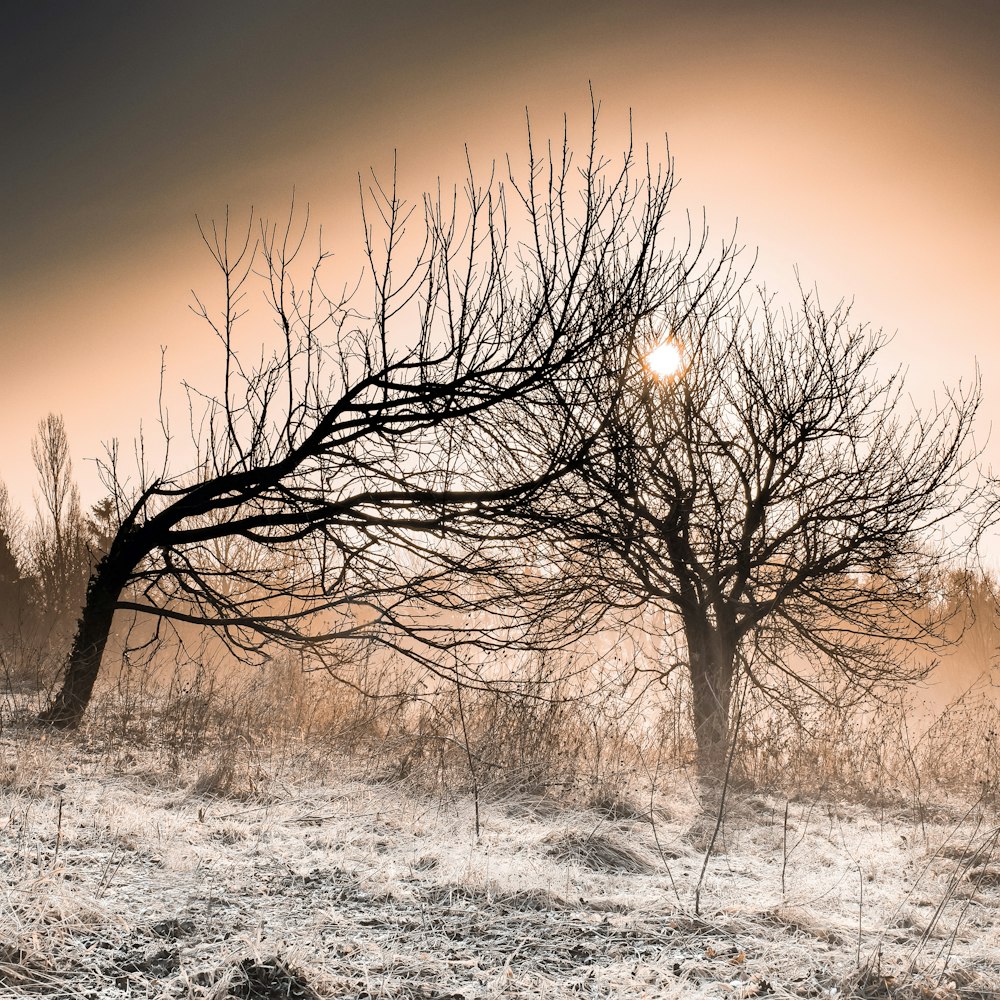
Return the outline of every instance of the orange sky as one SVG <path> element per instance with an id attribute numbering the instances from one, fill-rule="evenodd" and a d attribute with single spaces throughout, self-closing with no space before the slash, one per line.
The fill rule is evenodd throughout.
<path id="1" fill-rule="evenodd" d="M 293 187 L 348 255 L 358 247 L 357 174 L 370 166 L 385 169 L 397 149 L 403 188 L 415 197 L 437 180 L 461 181 L 465 142 L 481 166 L 508 153 L 523 163 L 525 105 L 542 136 L 557 131 L 564 111 L 577 135 L 587 132 L 589 82 L 602 103 L 602 134 L 614 149 L 633 109 L 636 137 L 657 144 L 666 132 L 682 179 L 677 206 L 702 209 L 720 239 L 738 220 L 741 242 L 760 251 L 757 275 L 785 297 L 794 293 L 794 268 L 828 300 L 855 299 L 855 317 L 897 332 L 891 359 L 908 364 L 917 396 L 981 367 L 987 396 L 982 431 L 1000 420 L 1000 325 L 994 300 L 1000 277 L 1000 6 L 992 2 L 917 3 L 426 3 L 227 2 L 57 4 L 29 1 L 5 6 L 0 31 L 4 98 L 0 286 L 0 475 L 23 506 L 31 503 L 33 473 L 28 446 L 38 420 L 51 410 L 64 413 L 86 499 L 97 499 L 96 479 L 86 460 L 111 436 L 128 441 L 154 418 L 161 345 L 167 345 L 168 378 L 211 385 L 217 355 L 187 309 L 191 290 L 216 291 L 193 219 L 256 207 L 265 214 L 285 211 Z M 996 433 L 987 454 L 1000 466 Z"/>

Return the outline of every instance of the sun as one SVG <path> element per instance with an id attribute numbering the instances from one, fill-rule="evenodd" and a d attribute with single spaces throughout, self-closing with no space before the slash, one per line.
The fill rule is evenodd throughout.
<path id="1" fill-rule="evenodd" d="M 680 345 L 674 339 L 667 339 L 662 342 L 645 356 L 644 362 L 653 374 L 662 379 L 672 378 L 680 374 L 685 366 L 683 352 Z"/>

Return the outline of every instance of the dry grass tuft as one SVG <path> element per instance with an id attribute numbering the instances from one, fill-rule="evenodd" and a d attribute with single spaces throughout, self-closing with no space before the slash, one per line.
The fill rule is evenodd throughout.
<path id="1" fill-rule="evenodd" d="M 650 875 L 658 872 L 658 866 L 641 853 L 609 835 L 596 832 L 584 835 L 574 830 L 549 834 L 545 839 L 548 854 L 559 862 L 581 865 L 593 871 L 614 874 Z"/>
<path id="2" fill-rule="evenodd" d="M 763 913 L 761 917 L 764 921 L 797 933 L 804 934 L 823 942 L 833 945 L 845 945 L 845 937 L 832 928 L 823 924 L 814 914 L 800 907 L 785 905 L 779 905 Z"/>
<path id="3" fill-rule="evenodd" d="M 974 971 L 949 970 L 936 975 L 907 974 L 897 975 L 866 967 L 860 974 L 841 984 L 839 996 L 844 1000 L 996 1000 L 996 980 Z"/>
<path id="4" fill-rule="evenodd" d="M 649 822 L 651 815 L 651 811 L 648 804 L 639 804 L 634 797 L 621 789 L 609 788 L 602 788 L 595 792 L 587 803 L 589 807 L 605 818 L 614 821 L 641 822 Z"/>
<path id="5" fill-rule="evenodd" d="M 280 958 L 272 957 L 259 960 L 251 957 L 240 962 L 222 978 L 226 992 L 213 991 L 213 998 L 229 1000 L 324 1000 L 312 987 L 302 972 L 290 967 Z"/>

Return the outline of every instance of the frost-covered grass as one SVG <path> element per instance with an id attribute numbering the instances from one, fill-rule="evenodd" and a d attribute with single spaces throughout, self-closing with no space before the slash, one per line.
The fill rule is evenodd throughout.
<path id="1" fill-rule="evenodd" d="M 877 806 L 731 791 L 712 854 L 704 861 L 717 816 L 699 803 L 693 783 L 676 774 L 648 800 L 585 809 L 570 798 L 517 790 L 480 798 L 478 838 L 472 798 L 454 785 L 376 780 L 349 759 L 286 745 L 280 754 L 206 752 L 178 764 L 159 751 L 88 746 L 86 736 L 48 737 L 7 728 L 0 746 L 0 997 L 340 997 L 349 998 L 596 997 L 999 997 L 1000 993 L 1000 858 L 996 815 L 984 806 L 900 804 Z"/>

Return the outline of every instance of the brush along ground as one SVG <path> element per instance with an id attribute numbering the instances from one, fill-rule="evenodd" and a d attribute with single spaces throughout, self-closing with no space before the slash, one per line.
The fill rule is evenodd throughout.
<path id="1" fill-rule="evenodd" d="M 521 795 L 481 805 L 481 837 L 475 838 L 472 804 L 462 796 L 352 778 L 348 761 L 283 757 L 264 762 L 248 752 L 227 777 L 210 757 L 177 774 L 151 753 L 120 754 L 114 766 L 77 736 L 41 742 L 28 735 L 0 742 L 0 996 L 320 998 L 627 997 L 1000 997 L 1000 860 L 993 817 L 976 810 L 864 807 L 758 796 L 735 798 L 708 862 L 696 915 L 693 898 L 704 858 L 691 841 L 703 838 L 697 804 L 684 785 L 661 796 L 650 819 L 620 819 Z"/>

